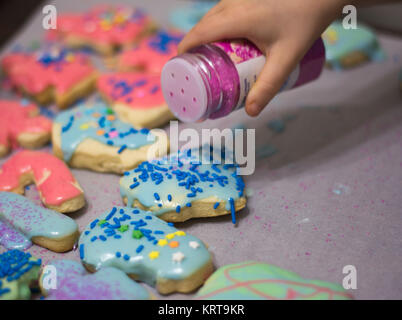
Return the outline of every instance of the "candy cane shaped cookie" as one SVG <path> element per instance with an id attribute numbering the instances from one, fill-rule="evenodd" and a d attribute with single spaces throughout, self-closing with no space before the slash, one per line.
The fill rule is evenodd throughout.
<path id="1" fill-rule="evenodd" d="M 21 151 L 10 158 L 4 163 L 0 170 L 0 191 L 8 191 L 24 195 L 24 187 L 33 183 L 36 185 L 42 201 L 46 207 L 61 212 L 70 212 L 75 211 L 81 208 L 85 205 L 85 200 L 83 191 L 66 165 L 58 158 L 48 153 L 35 151 Z"/>
<path id="2" fill-rule="evenodd" d="M 45 289 L 48 282 L 46 273 L 42 273 L 40 277 L 39 284 L 42 292 L 46 297 L 47 300 L 143 300 L 150 299 L 150 294 L 145 288 L 131 279 L 121 270 L 114 268 L 104 268 L 93 274 L 87 272 L 80 262 L 65 259 L 49 261 L 48 266 L 54 267 L 57 272 L 57 284 L 56 288 Z"/>
<path id="3" fill-rule="evenodd" d="M 10 148 L 15 148 L 19 146 L 26 148 L 37 148 L 42 146 L 50 140 L 52 123 L 48 118 L 39 115 L 39 108 L 33 104 L 25 101 L 0 100 L 0 110 L 1 114 L 0 121 L 0 158 L 9 152 Z"/>
<path id="4" fill-rule="evenodd" d="M 77 223 L 69 217 L 52 210 L 47 209 L 37 205 L 25 197 L 14 193 L 6 192 L 0 192 L 0 244 L 8 249 L 26 249 L 34 243 L 40 246 L 56 252 L 63 252 L 71 250 L 79 235 Z"/>
<path id="5" fill-rule="evenodd" d="M 157 218 L 149 212 L 126 207 L 115 207 L 96 218 L 86 227 L 79 240 L 79 247 L 80 257 L 85 267 L 90 271 L 94 271 L 113 266 L 119 268 L 131 277 L 155 286 L 160 293 L 165 294 L 173 292 L 189 292 L 200 286 L 211 273 L 213 269 L 211 254 L 203 243 L 197 238 L 175 228 L 170 224 Z"/>

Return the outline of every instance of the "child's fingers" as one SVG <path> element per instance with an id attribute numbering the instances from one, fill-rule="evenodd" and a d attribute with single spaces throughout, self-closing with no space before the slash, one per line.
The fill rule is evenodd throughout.
<path id="1" fill-rule="evenodd" d="M 242 24 L 239 24 L 235 16 L 231 16 L 222 12 L 201 20 L 196 26 L 189 31 L 178 46 L 178 53 L 180 54 L 189 50 L 190 49 L 200 45 L 205 44 L 224 39 L 237 38 L 241 38 L 245 33 L 245 31 Z"/>
<path id="2" fill-rule="evenodd" d="M 292 55 L 293 50 L 287 46 L 282 45 L 280 46 L 275 46 L 271 48 L 267 56 L 267 60 L 256 82 L 248 95 L 246 102 L 246 112 L 251 116 L 257 116 L 279 91 L 281 87 L 294 67 L 295 62 L 297 59 L 293 53 Z"/>

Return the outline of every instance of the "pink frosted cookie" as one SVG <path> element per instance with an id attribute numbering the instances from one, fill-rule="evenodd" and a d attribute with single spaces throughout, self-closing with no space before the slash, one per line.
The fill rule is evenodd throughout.
<path id="1" fill-rule="evenodd" d="M 117 66 L 119 70 L 131 70 L 144 71 L 150 73 L 160 74 L 163 67 L 166 62 L 177 54 L 177 47 L 183 36 L 182 34 L 175 32 L 158 31 L 160 32 L 143 40 L 139 44 L 139 45 L 131 49 L 126 50 L 122 52 L 118 59 Z"/>
<path id="2" fill-rule="evenodd" d="M 110 73 L 101 75 L 98 81 L 97 86 L 99 91 L 103 97 L 113 108 L 122 120 L 128 122 L 137 127 L 142 127 L 153 128 L 162 125 L 174 117 L 165 102 L 160 85 L 160 77 L 156 75 L 141 73 L 133 73 Z"/>
<path id="3" fill-rule="evenodd" d="M 0 100 L 0 110 L 1 114 L 0 119 L 0 158 L 8 153 L 10 148 L 15 148 L 19 146 L 27 148 L 37 148 L 42 146 L 50 140 L 52 122 L 47 118 L 39 115 L 39 108 L 33 104 L 23 101 Z"/>
<path id="4" fill-rule="evenodd" d="M 85 200 L 83 191 L 65 163 L 56 157 L 47 153 L 35 151 L 21 151 L 6 161 L 0 169 L 0 191 L 5 191 L 12 192 L 23 195 L 25 186 L 35 183 L 42 201 L 46 207 L 61 212 L 70 212 L 75 211 L 81 208 L 85 205 Z"/>
<path id="5" fill-rule="evenodd" d="M 99 53 L 105 55 L 111 55 L 119 48 L 133 44 L 142 36 L 154 28 L 151 19 L 140 10 L 132 7 L 128 7 L 108 5 L 96 6 L 86 13 L 69 13 L 61 14 L 58 18 L 58 28 L 54 31 L 57 37 L 61 39 L 67 46 L 74 47 L 89 47 Z"/>
<path id="6" fill-rule="evenodd" d="M 39 283 L 42 293 L 46 296 L 48 300 L 143 300 L 150 299 L 150 294 L 145 288 L 128 277 L 123 271 L 111 267 L 103 268 L 94 274 L 88 273 L 80 262 L 69 260 L 54 260 L 49 262 L 48 266 L 54 267 L 57 273 L 57 278 L 52 278 L 50 267 L 46 272 L 46 267 L 40 277 Z"/>
<path id="7" fill-rule="evenodd" d="M 55 102 L 60 109 L 67 108 L 70 104 L 92 92 L 96 79 L 97 74 L 88 57 L 82 54 L 72 53 L 67 50 L 53 47 L 54 48 L 48 48 L 38 53 L 16 52 L 6 55 L 1 62 L 1 66 L 13 86 L 41 104 L 46 104 Z"/>

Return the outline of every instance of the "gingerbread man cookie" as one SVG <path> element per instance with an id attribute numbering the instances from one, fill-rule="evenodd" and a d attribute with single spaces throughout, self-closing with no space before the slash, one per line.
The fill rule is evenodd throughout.
<path id="1" fill-rule="evenodd" d="M 0 100 L 0 110 L 1 114 L 0 121 L 0 158 L 9 152 L 10 148 L 15 148 L 19 146 L 26 148 L 37 148 L 43 146 L 50 140 L 52 123 L 48 118 L 39 115 L 39 108 L 33 104 L 29 103 L 24 100 L 18 101 L 4 100 Z"/>
<path id="2" fill-rule="evenodd" d="M 154 128 L 164 124 L 175 117 L 170 111 L 164 99 L 160 85 L 160 76 L 153 74 L 137 73 L 133 72 L 123 73 L 110 73 L 101 75 L 97 83 L 98 90 L 102 96 L 113 108 L 123 121 L 128 122 L 137 127 Z"/>
<path id="3" fill-rule="evenodd" d="M 101 215 L 86 227 L 79 240 L 79 248 L 80 256 L 84 265 L 88 270 L 93 271 L 112 266 L 120 269 L 131 277 L 155 286 L 160 293 L 167 294 L 175 291 L 182 292 L 189 292 L 201 285 L 213 270 L 211 256 L 204 244 L 200 240 L 177 229 L 148 212 L 126 207 L 116 207 Z"/>
<path id="4" fill-rule="evenodd" d="M 19 250 L 14 249 L 0 254 L 0 300 L 25 300 L 29 299 L 31 295 L 30 286 L 38 279 L 41 263 L 41 259 L 33 258 L 30 253 L 25 253 Z"/>
<path id="5" fill-rule="evenodd" d="M 17 248 L 20 249 L 26 249 L 34 243 L 55 252 L 63 252 L 71 250 L 79 235 L 78 227 L 74 220 L 65 215 L 59 213 L 34 204 L 27 198 L 14 193 L 4 192 L 0 192 L 0 244 L 6 248 L 11 249 Z"/>
<path id="6" fill-rule="evenodd" d="M 308 300 L 345 300 L 353 298 L 341 285 L 317 280 L 311 280 L 305 279 L 294 273 L 275 266 L 254 261 L 247 261 L 242 263 L 227 265 L 218 269 L 211 275 L 197 294 L 197 299 L 220 300 Z"/>
<path id="7" fill-rule="evenodd" d="M 51 47 L 39 52 L 17 52 L 6 55 L 1 61 L 2 69 L 8 77 L 12 85 L 25 94 L 34 99 L 40 104 L 47 104 L 54 101 L 60 109 L 65 108 L 77 100 L 88 95 L 94 88 L 96 80 L 97 74 L 95 70 L 92 66 L 88 57 L 82 54 L 72 52 L 62 48 Z"/>
<path id="8" fill-rule="evenodd" d="M 48 266 L 52 266 L 57 271 L 56 288 L 53 289 L 51 283 L 47 287 L 47 275 L 43 272 L 40 277 L 39 284 L 42 292 L 46 297 L 47 300 L 143 300 L 150 299 L 150 294 L 145 288 L 128 277 L 123 271 L 111 267 L 103 268 L 94 274 L 89 274 L 80 262 L 69 260 L 53 260 L 48 263 Z"/>
<path id="9" fill-rule="evenodd" d="M 191 149 L 184 152 L 179 152 L 177 158 L 172 155 L 168 158 L 142 163 L 135 169 L 124 174 L 120 181 L 120 191 L 125 204 L 151 211 L 160 218 L 166 221 L 180 222 L 199 217 L 212 217 L 231 213 L 233 223 L 235 223 L 235 212 L 245 207 L 246 203 L 244 192 L 244 183 L 242 177 L 236 174 L 236 164 L 214 164 L 214 157 L 220 156 L 215 152 L 211 152 L 211 160 L 205 158 L 200 161 L 198 157 L 200 149 Z"/>
<path id="10" fill-rule="evenodd" d="M 142 11 L 136 8 L 110 5 L 102 5 L 94 7 L 86 13 L 68 13 L 60 14 L 58 18 L 58 28 L 51 33 L 56 33 L 56 37 L 60 38 L 66 45 L 74 48 L 81 47 L 88 47 L 103 55 L 111 55 L 115 53 L 117 49 L 131 45 L 137 41 L 146 34 L 155 29 L 155 25 L 147 15 Z"/>
<path id="11" fill-rule="evenodd" d="M 36 186 L 42 201 L 46 207 L 63 213 L 75 211 L 81 208 L 85 205 L 85 200 L 83 191 L 65 163 L 56 157 L 48 153 L 36 151 L 21 151 L 14 155 L 6 161 L 0 169 L 0 191 L 6 191 L 24 194 L 24 190 L 26 186 L 34 183 Z"/>
<path id="12" fill-rule="evenodd" d="M 110 172 L 121 173 L 136 166 L 149 157 L 157 157 L 166 154 L 168 147 L 168 140 L 166 135 L 151 132 L 147 129 L 137 129 L 126 123 L 121 121 L 118 116 L 112 109 L 105 106 L 104 104 L 99 103 L 92 105 L 82 105 L 70 110 L 61 113 L 54 119 L 52 135 L 53 149 L 55 155 L 62 159 L 72 167 L 85 168 L 101 172 Z"/>
<path id="13" fill-rule="evenodd" d="M 141 71 L 160 75 L 162 69 L 166 62 L 177 54 L 177 47 L 183 36 L 181 33 L 161 30 L 155 34 L 143 40 L 135 47 L 124 51 L 119 56 L 117 62 L 117 69 L 124 71 Z"/>

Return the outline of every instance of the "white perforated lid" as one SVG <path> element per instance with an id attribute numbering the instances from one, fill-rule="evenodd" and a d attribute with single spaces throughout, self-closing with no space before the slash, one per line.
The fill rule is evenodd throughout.
<path id="1" fill-rule="evenodd" d="M 207 113 L 208 99 L 207 89 L 201 74 L 194 65 L 185 59 L 180 57 L 175 57 L 166 63 L 162 70 L 161 77 L 161 87 L 165 100 L 173 114 L 179 119 L 185 122 L 195 122 L 204 119 Z"/>

